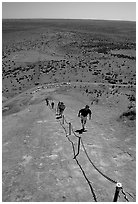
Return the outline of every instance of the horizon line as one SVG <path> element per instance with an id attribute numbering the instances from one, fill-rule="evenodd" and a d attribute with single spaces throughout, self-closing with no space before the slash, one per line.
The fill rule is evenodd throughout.
<path id="1" fill-rule="evenodd" d="M 2 18 L 2 20 L 37 20 L 35 19 L 42 20 L 90 20 L 105 21 L 124 21 L 127 22 L 125 21 L 130 22 L 136 22 L 136 20 L 131 20 L 117 19 L 103 19 L 89 18 Z"/>

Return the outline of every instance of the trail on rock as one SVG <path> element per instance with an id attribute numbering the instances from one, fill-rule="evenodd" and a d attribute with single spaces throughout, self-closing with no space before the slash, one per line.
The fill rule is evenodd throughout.
<path id="1" fill-rule="evenodd" d="M 63 101 L 67 105 L 64 114 L 67 121 L 71 123 L 74 131 L 81 128 L 80 120 L 77 116 L 79 109 L 90 102 L 83 96 L 78 97 L 75 92 L 70 91 L 62 93 L 54 88 L 53 92 L 47 92 L 41 91 L 33 94 L 34 101 L 41 100 L 36 103 L 30 104 L 24 109 L 16 113 L 8 115 L 3 118 L 3 201 L 8 202 L 23 202 L 27 201 L 38 202 L 60 202 L 64 201 L 69 202 L 93 202 L 94 200 L 87 182 L 80 168 L 73 158 L 74 157 L 71 144 L 66 136 L 64 129 L 60 124 L 60 120 L 57 120 L 55 113 L 50 107 L 45 104 L 44 98 L 48 93 L 55 103 L 55 107 L 59 101 Z M 97 105 L 91 105 L 90 107 L 92 111 L 92 120 L 86 122 L 87 132 L 80 135 L 86 150 L 90 158 L 98 169 L 106 175 L 117 181 L 122 183 L 124 188 L 131 195 L 127 195 L 131 201 L 135 201 L 135 146 L 132 140 L 135 140 L 124 133 L 123 128 L 116 122 L 111 125 L 111 112 Z M 98 202 L 112 202 L 115 190 L 115 184 L 113 184 L 106 179 L 95 170 L 88 159 L 81 144 L 80 147 L 80 151 L 77 159 L 84 171 L 87 177 L 90 181 Z M 71 134 L 69 138 L 74 144 L 77 152 L 78 139 Z M 120 194 L 119 200 L 124 202 L 125 200 L 123 194 Z M 66 131 L 68 131 L 68 125 L 65 124 Z M 124 141 L 124 135 L 126 136 Z"/>

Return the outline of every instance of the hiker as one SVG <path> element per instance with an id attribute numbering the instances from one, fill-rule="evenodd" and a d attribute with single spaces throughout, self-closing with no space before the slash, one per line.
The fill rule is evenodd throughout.
<path id="1" fill-rule="evenodd" d="M 59 111 L 59 114 L 61 117 L 65 108 L 65 104 L 62 102 L 60 102 L 58 107 Z"/>
<path id="2" fill-rule="evenodd" d="M 85 108 L 81 109 L 78 114 L 78 118 L 79 116 L 81 118 L 82 130 L 85 131 L 85 126 L 87 119 L 88 114 L 89 116 L 89 121 L 91 118 L 91 110 L 90 110 L 88 105 L 86 105 Z"/>
<path id="3" fill-rule="evenodd" d="M 57 107 L 57 115 L 59 115 L 59 107 L 61 102 L 59 100 Z"/>
<path id="4" fill-rule="evenodd" d="M 47 97 L 45 100 L 48 107 L 49 104 L 49 101 Z"/>
<path id="5" fill-rule="evenodd" d="M 52 100 L 51 105 L 52 109 L 54 109 L 54 102 Z"/>

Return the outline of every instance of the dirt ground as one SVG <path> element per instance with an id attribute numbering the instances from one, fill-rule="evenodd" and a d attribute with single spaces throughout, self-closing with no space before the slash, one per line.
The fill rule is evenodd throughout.
<path id="1" fill-rule="evenodd" d="M 79 109 L 90 103 L 88 98 L 74 89 L 68 89 L 64 88 L 41 89 L 37 92 L 29 92 L 25 95 L 31 95 L 23 108 L 15 111 L 19 103 L 24 98 L 19 96 L 11 102 L 14 107 L 12 115 L 7 109 L 7 114 L 3 118 L 3 201 L 6 202 L 95 202 L 94 196 L 82 171 L 74 158 L 72 145 L 68 138 L 74 143 L 76 154 L 78 146 L 78 140 L 72 132 L 70 136 L 66 136 L 64 128 L 65 128 L 68 135 L 68 124 L 64 123 L 63 128 L 60 122 L 63 119 L 56 119 L 55 111 L 45 104 L 44 97 L 50 97 L 55 103 L 55 108 L 60 99 L 66 104 L 65 115 L 66 120 L 71 123 L 74 130 L 81 129 L 80 119 L 77 116 Z M 81 137 L 86 150 L 90 158 L 96 167 L 104 174 L 113 180 L 121 183 L 129 201 L 135 202 L 136 197 L 135 187 L 136 183 L 135 178 L 136 174 L 135 163 L 135 126 L 129 127 L 123 123 L 116 120 L 120 114 L 120 110 L 114 106 L 110 107 L 92 104 L 90 107 L 92 111 L 92 120 L 87 122 L 87 132 L 81 134 L 75 133 Z M 88 159 L 81 143 L 80 152 L 77 159 L 83 170 L 90 182 L 98 202 L 112 202 L 114 196 L 116 184 L 110 181 L 100 174 L 92 165 Z M 122 193 L 120 193 L 119 201 L 122 202 L 126 201 Z"/>

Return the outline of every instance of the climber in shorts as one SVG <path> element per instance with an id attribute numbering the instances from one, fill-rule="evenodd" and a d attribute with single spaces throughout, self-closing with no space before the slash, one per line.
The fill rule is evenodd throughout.
<path id="1" fill-rule="evenodd" d="M 91 114 L 92 114 L 90 109 L 89 108 L 88 104 L 87 106 L 86 104 L 85 108 L 81 109 L 78 114 L 78 118 L 79 116 L 81 118 L 82 130 L 85 131 L 85 126 L 87 119 L 88 114 L 89 116 L 89 120 L 91 120 Z"/>

